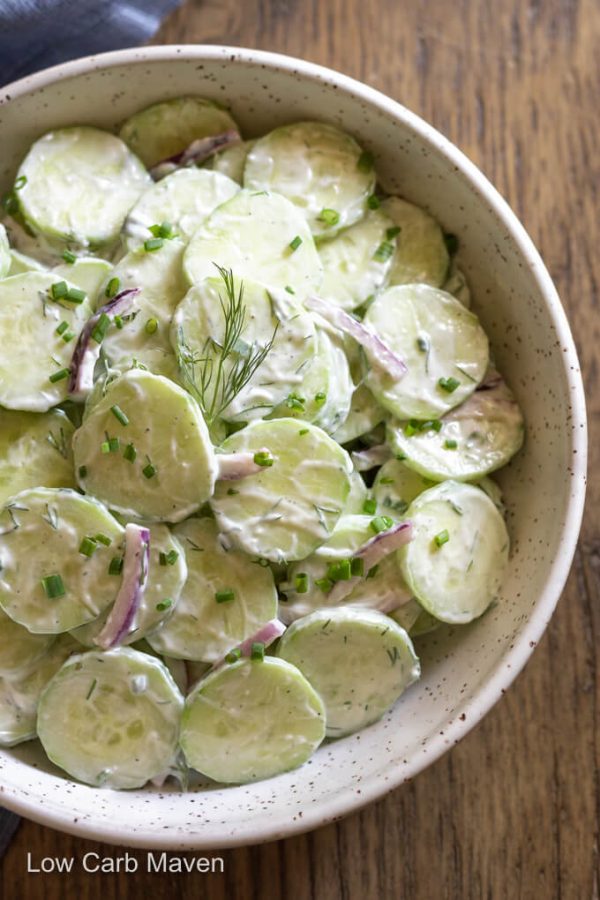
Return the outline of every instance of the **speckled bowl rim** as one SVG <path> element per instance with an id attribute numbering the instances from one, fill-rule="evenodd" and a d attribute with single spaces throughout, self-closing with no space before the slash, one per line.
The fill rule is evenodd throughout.
<path id="1" fill-rule="evenodd" d="M 233 834 L 221 834 L 183 844 L 180 835 L 172 839 L 152 833 L 127 834 L 127 825 L 106 826 L 90 820 L 74 824 L 67 806 L 63 815 L 46 812 L 35 797 L 4 789 L 1 795 L 2 805 L 36 822 L 86 838 L 147 848 L 180 849 L 184 846 L 207 849 L 224 848 L 268 841 L 307 831 L 334 821 L 387 794 L 433 763 L 467 734 L 499 700 L 525 665 L 547 627 L 567 579 L 575 551 L 584 508 L 587 455 L 587 429 L 584 390 L 575 346 L 559 296 L 533 242 L 507 203 L 481 172 L 460 150 L 428 123 L 395 101 L 373 88 L 328 68 L 290 56 L 245 48 L 211 45 L 167 45 L 142 48 L 131 48 L 82 58 L 44 70 L 0 88 L 0 105 L 61 80 L 99 69 L 179 59 L 222 62 L 228 61 L 291 73 L 309 81 L 336 85 L 338 90 L 399 120 L 435 153 L 447 158 L 469 183 L 482 202 L 491 209 L 510 234 L 529 267 L 564 350 L 563 361 L 573 415 L 570 437 L 570 496 L 562 531 L 561 551 L 549 568 L 545 582 L 526 623 L 510 648 L 499 661 L 493 674 L 460 709 L 465 715 L 454 715 L 440 734 L 433 738 L 395 777 L 393 770 L 385 785 L 375 775 L 363 780 L 359 798 L 350 783 L 332 798 L 306 809 L 302 818 L 283 826 L 269 817 L 259 817 L 256 822 Z"/>

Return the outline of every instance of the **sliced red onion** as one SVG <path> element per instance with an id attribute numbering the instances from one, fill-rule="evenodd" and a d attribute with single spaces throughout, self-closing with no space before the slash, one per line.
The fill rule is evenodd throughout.
<path id="1" fill-rule="evenodd" d="M 93 387 L 95 366 L 100 354 L 101 344 L 92 339 L 92 333 L 102 315 L 116 315 L 128 312 L 132 305 L 134 297 L 140 292 L 138 287 L 121 291 L 111 300 L 95 312 L 86 323 L 80 334 L 71 359 L 68 387 L 69 396 L 73 399 L 78 400 L 84 399 Z"/>
<path id="2" fill-rule="evenodd" d="M 367 471 L 375 467 L 382 465 L 394 456 L 389 446 L 385 444 L 380 444 L 365 450 L 352 452 L 351 457 L 354 463 L 354 466 L 357 472 Z"/>
<path id="3" fill-rule="evenodd" d="M 199 164 L 220 151 L 241 142 L 241 137 L 238 131 L 233 128 L 220 134 L 196 139 L 183 151 L 159 162 L 149 170 L 154 180 L 158 180 L 179 168 L 194 164 Z"/>
<path id="4" fill-rule="evenodd" d="M 216 458 L 218 469 L 218 479 L 227 481 L 238 480 L 258 473 L 264 470 L 264 466 L 257 464 L 254 460 L 256 452 L 244 451 L 243 452 L 227 454 L 217 454 Z M 268 448 L 262 448 L 257 452 L 270 454 Z"/>
<path id="5" fill-rule="evenodd" d="M 143 599 L 148 576 L 150 556 L 150 532 L 148 528 L 128 522 L 125 529 L 125 547 L 122 579 L 119 591 L 105 625 L 94 641 L 100 647 L 105 650 L 118 646 L 133 629 L 135 618 Z"/>
<path id="6" fill-rule="evenodd" d="M 317 297 L 310 297 L 305 300 L 305 306 L 318 313 L 331 324 L 357 341 L 363 348 L 371 366 L 384 371 L 392 378 L 397 381 L 406 374 L 407 368 L 402 358 L 395 353 L 377 334 L 336 305 Z"/>
<path id="7" fill-rule="evenodd" d="M 253 643 L 263 643 L 266 649 L 285 632 L 285 625 L 277 618 L 271 620 L 261 627 L 257 632 L 237 646 L 237 648 L 232 648 L 240 651 L 241 657 L 251 657 Z M 224 664 L 226 657 L 224 657 L 214 664 L 213 669 L 217 668 Z"/>
<path id="8" fill-rule="evenodd" d="M 476 391 L 492 390 L 500 385 L 503 381 L 502 375 L 491 366 L 487 371 L 482 382 L 477 386 Z"/>

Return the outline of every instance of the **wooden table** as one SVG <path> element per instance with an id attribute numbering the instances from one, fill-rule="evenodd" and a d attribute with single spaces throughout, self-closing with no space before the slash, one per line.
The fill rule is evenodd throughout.
<path id="1" fill-rule="evenodd" d="M 600 538 L 600 388 L 598 377 L 600 262 L 598 216 L 600 205 L 600 5 L 592 0 L 355 0 L 197 0 L 187 3 L 164 24 L 156 43 L 222 43 L 280 51 L 330 66 L 381 89 L 433 123 L 475 161 L 510 202 L 543 254 L 568 310 L 586 375 L 591 429 L 590 488 L 583 533 L 569 583 L 545 638 L 507 696 L 459 746 L 406 786 L 338 824 L 286 841 L 223 853 L 224 875 L 26 875 L 26 856 L 82 856 L 86 851 L 115 852 L 23 821 L 2 868 L 5 898 L 155 898 L 234 898 L 238 900 L 399 900 L 555 898 L 585 900 L 598 897 L 600 883 L 597 852 L 599 724 Z"/>

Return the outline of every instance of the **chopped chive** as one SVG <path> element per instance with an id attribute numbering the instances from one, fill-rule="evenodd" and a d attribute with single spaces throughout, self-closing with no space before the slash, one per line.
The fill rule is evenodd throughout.
<path id="1" fill-rule="evenodd" d="M 307 573 L 298 573 L 295 577 L 294 583 L 295 585 L 295 589 L 297 593 L 304 593 L 308 592 L 308 577 Z"/>
<path id="2" fill-rule="evenodd" d="M 69 287 L 65 296 L 65 298 L 74 303 L 78 304 L 83 303 L 86 297 L 86 292 L 81 289 L 73 287 Z"/>
<path id="3" fill-rule="evenodd" d="M 172 599 L 166 597 L 165 599 L 156 604 L 156 610 L 160 612 L 164 611 L 168 609 L 172 606 Z"/>
<path id="4" fill-rule="evenodd" d="M 241 655 L 241 651 L 239 647 L 233 649 L 226 654 L 225 659 L 227 663 L 233 663 L 240 659 Z"/>
<path id="5" fill-rule="evenodd" d="M 103 312 L 100 316 L 93 329 L 90 336 L 96 343 L 101 344 L 105 337 L 111 321 L 108 315 Z"/>
<path id="6" fill-rule="evenodd" d="M 447 529 L 445 529 L 434 536 L 434 542 L 438 548 L 439 548 L 449 541 L 449 533 Z"/>
<path id="7" fill-rule="evenodd" d="M 259 466 L 264 467 L 269 467 L 273 465 L 274 459 L 269 451 L 260 451 L 255 453 L 253 459 L 255 463 Z"/>
<path id="8" fill-rule="evenodd" d="M 444 240 L 447 250 L 450 255 L 454 255 L 457 251 L 459 247 L 459 242 L 457 236 L 451 233 L 444 233 Z"/>
<path id="9" fill-rule="evenodd" d="M 71 331 L 66 331 L 62 336 L 62 340 L 66 343 L 70 342 L 75 336 L 75 333 Z"/>
<path id="10" fill-rule="evenodd" d="M 384 485 L 393 484 L 394 482 L 394 478 L 388 477 L 382 477 L 379 483 Z"/>
<path id="11" fill-rule="evenodd" d="M 67 249 L 63 252 L 62 257 L 65 262 L 71 265 L 75 263 L 77 259 L 76 255 L 71 251 Z"/>
<path id="12" fill-rule="evenodd" d="M 173 566 L 179 557 L 179 553 L 174 549 L 166 553 L 160 551 L 159 557 L 159 561 L 161 566 Z"/>
<path id="13" fill-rule="evenodd" d="M 302 436 L 308 433 L 310 429 L 306 428 L 302 428 L 304 429 L 300 429 L 298 433 L 301 437 Z"/>
<path id="14" fill-rule="evenodd" d="M 49 599 L 56 599 L 66 595 L 66 590 L 62 578 L 59 574 L 53 574 L 42 578 L 41 582 L 46 594 Z"/>
<path id="15" fill-rule="evenodd" d="M 321 391 L 316 394 L 314 399 L 316 406 L 323 406 L 327 399 L 327 394 Z"/>
<path id="16" fill-rule="evenodd" d="M 227 491 L 227 495 L 232 496 L 238 495 L 239 493 L 239 491 L 233 488 L 229 488 Z"/>
<path id="17" fill-rule="evenodd" d="M 333 582 L 328 578 L 325 577 L 320 579 L 315 580 L 315 586 L 325 593 L 329 592 L 333 586 Z"/>
<path id="18" fill-rule="evenodd" d="M 371 520 L 370 526 L 373 531 L 377 534 L 387 530 L 391 528 L 394 524 L 392 519 L 386 516 L 378 516 Z"/>
<path id="19" fill-rule="evenodd" d="M 327 578 L 334 582 L 339 581 L 348 580 L 352 577 L 351 568 L 351 562 L 349 559 L 345 559 L 329 564 L 327 571 Z"/>
<path id="20" fill-rule="evenodd" d="M 21 190 L 27 183 L 27 177 L 23 174 L 18 176 L 14 183 L 13 190 L 17 191 Z"/>
<path id="21" fill-rule="evenodd" d="M 157 471 L 155 466 L 151 463 L 148 463 L 142 470 L 142 474 L 148 479 L 153 478 L 156 474 Z"/>
<path id="22" fill-rule="evenodd" d="M 446 439 L 444 442 L 444 448 L 447 449 L 453 450 L 457 449 L 458 445 L 457 441 L 453 439 Z"/>
<path id="23" fill-rule="evenodd" d="M 424 423 L 421 428 L 422 431 L 432 430 L 436 432 L 440 431 L 442 427 L 442 423 L 439 419 L 435 419 Z"/>
<path id="24" fill-rule="evenodd" d="M 302 243 L 302 238 L 298 235 L 297 234 L 289 244 L 289 247 L 292 252 L 296 251 L 300 246 Z"/>
<path id="25" fill-rule="evenodd" d="M 373 154 L 368 151 L 363 151 L 357 162 L 357 169 L 362 172 L 366 173 L 370 172 L 373 168 L 374 164 L 374 159 Z"/>
<path id="26" fill-rule="evenodd" d="M 94 679 L 92 682 L 90 687 L 86 696 L 86 701 L 89 700 L 96 687 L 97 683 L 97 679 Z"/>
<path id="27" fill-rule="evenodd" d="M 106 535 L 102 533 L 99 533 L 94 536 L 94 540 L 98 543 L 100 543 L 106 546 L 110 546 L 112 542 L 111 538 Z"/>
<path id="28" fill-rule="evenodd" d="M 153 238 L 145 240 L 143 245 L 146 252 L 153 252 L 161 248 L 164 244 L 164 239 L 161 237 L 153 237 Z"/>
<path id="29" fill-rule="evenodd" d="M 394 252 L 394 246 L 390 241 L 385 241 L 380 244 L 376 250 L 373 255 L 373 260 L 380 262 L 385 262 L 390 259 Z"/>
<path id="30" fill-rule="evenodd" d="M 53 284 L 50 289 L 52 298 L 56 300 L 64 298 L 67 294 L 69 289 L 66 281 L 62 281 Z"/>
<path id="31" fill-rule="evenodd" d="M 449 377 L 447 378 L 439 378 L 438 384 L 440 388 L 448 393 L 454 392 L 460 385 L 460 381 L 453 377 Z"/>
<path id="32" fill-rule="evenodd" d="M 4 209 L 9 215 L 13 215 L 18 212 L 19 208 L 19 203 L 13 188 L 13 191 L 9 191 L 3 195 L 2 200 L 2 205 Z"/>
<path id="33" fill-rule="evenodd" d="M 364 559 L 361 557 L 355 557 L 350 560 L 351 572 L 351 576 L 364 576 Z"/>
<path id="34" fill-rule="evenodd" d="M 129 423 L 129 419 L 127 416 L 118 405 L 113 405 L 110 409 L 115 417 L 123 426 L 127 426 Z"/>
<path id="35" fill-rule="evenodd" d="M 64 321 L 63 320 L 55 330 L 56 335 L 62 335 L 68 328 L 69 327 L 68 322 Z"/>
<path id="36" fill-rule="evenodd" d="M 119 290 L 120 284 L 120 280 L 118 277 L 114 277 L 109 280 L 105 289 L 105 296 L 110 299 L 114 298 Z"/>
<path id="37" fill-rule="evenodd" d="M 409 437 L 414 436 L 417 432 L 418 429 L 411 422 L 407 422 L 404 427 L 404 434 Z"/>
<path id="38" fill-rule="evenodd" d="M 97 549 L 97 543 L 95 539 L 89 537 L 85 537 L 81 542 L 79 548 L 79 553 L 87 557 L 91 557 Z"/>
<path id="39" fill-rule="evenodd" d="M 87 475 L 87 471 L 88 471 L 86 466 L 83 465 L 79 467 L 78 472 L 79 478 L 84 479 Z"/>
<path id="40" fill-rule="evenodd" d="M 132 463 L 134 462 L 137 456 L 137 452 L 135 447 L 133 443 L 128 443 L 125 448 L 123 452 L 124 459 Z"/>
<path id="41" fill-rule="evenodd" d="M 295 293 L 294 289 L 291 286 L 287 285 L 285 287 L 286 292 L 290 293 L 290 294 L 294 295 Z"/>
<path id="42" fill-rule="evenodd" d="M 262 642 L 253 642 L 251 649 L 251 659 L 257 661 L 263 661 L 265 654 L 265 644 Z"/>
<path id="43" fill-rule="evenodd" d="M 217 603 L 224 603 L 232 601 L 235 597 L 235 592 L 231 589 L 224 589 L 219 591 L 215 592 L 215 599 Z"/>
<path id="44" fill-rule="evenodd" d="M 386 230 L 386 237 L 388 241 L 393 240 L 401 231 L 401 227 L 397 226 L 393 226 Z"/>
<path id="45" fill-rule="evenodd" d="M 297 411 L 304 412 L 305 408 L 305 398 L 300 397 L 295 393 L 291 393 L 286 399 L 286 405 L 289 409 L 293 409 Z"/>
<path id="46" fill-rule="evenodd" d="M 374 193 L 368 197 L 367 201 L 367 205 L 369 209 L 374 210 L 378 209 L 380 207 L 381 203 L 380 199 Z"/>
<path id="47" fill-rule="evenodd" d="M 52 384 L 68 378 L 70 374 L 70 370 L 67 368 L 63 368 L 56 372 L 55 372 L 49 376 L 49 380 Z"/>
<path id="48" fill-rule="evenodd" d="M 174 237 L 173 231 L 173 227 L 170 223 L 165 221 L 163 223 L 150 226 L 148 229 L 155 238 L 172 239 L 170 238 Z"/>
<path id="49" fill-rule="evenodd" d="M 113 557 L 110 562 L 108 569 L 108 574 L 116 576 L 122 574 L 123 564 L 123 557 Z"/>
<path id="50" fill-rule="evenodd" d="M 362 512 L 367 515 L 371 515 L 375 514 L 377 507 L 376 500 L 372 499 L 366 499 L 363 504 L 362 508 Z"/>
<path id="51" fill-rule="evenodd" d="M 153 317 L 148 319 L 145 325 L 145 330 L 147 334 L 153 334 L 157 332 L 158 326 L 158 320 Z"/>
<path id="52" fill-rule="evenodd" d="M 323 222 L 327 227 L 333 226 L 339 223 L 340 217 L 339 212 L 333 209 L 329 208 L 323 208 L 318 217 L 319 221 Z"/>
<path id="53" fill-rule="evenodd" d="M 113 453 L 119 451 L 120 447 L 120 441 L 118 437 L 114 437 L 108 439 L 109 452 Z"/>
<path id="54" fill-rule="evenodd" d="M 368 572 L 366 576 L 367 580 L 375 577 L 377 573 L 379 568 L 379 564 L 377 564 L 371 568 Z"/>
<path id="55" fill-rule="evenodd" d="M 117 328 L 117 329 L 121 330 L 123 328 L 124 322 L 123 318 L 122 316 L 117 314 L 114 318 L 114 323 Z"/>

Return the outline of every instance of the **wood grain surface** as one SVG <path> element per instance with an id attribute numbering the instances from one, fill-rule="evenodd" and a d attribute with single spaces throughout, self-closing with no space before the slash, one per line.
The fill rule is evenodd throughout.
<path id="1" fill-rule="evenodd" d="M 267 845 L 215 854 L 224 860 L 224 874 L 145 874 L 145 853 L 130 851 L 141 863 L 137 875 L 27 875 L 27 857 L 62 856 L 117 852 L 24 821 L 3 863 L 1 896 L 50 900 L 136 897 L 277 900 L 463 900 L 518 898 L 585 900 L 599 897 L 598 820 L 600 580 L 600 385 L 598 372 L 600 256 L 597 248 L 600 201 L 600 6 L 597 0 L 262 0 L 192 0 L 170 17 L 156 37 L 155 43 L 223 43 L 285 52 L 336 68 L 382 90 L 427 119 L 466 152 L 508 199 L 541 251 L 568 310 L 586 376 L 591 432 L 590 477 L 586 519 L 571 578 L 545 637 L 507 696 L 460 745 L 408 785 L 339 823 L 297 838 Z"/>

